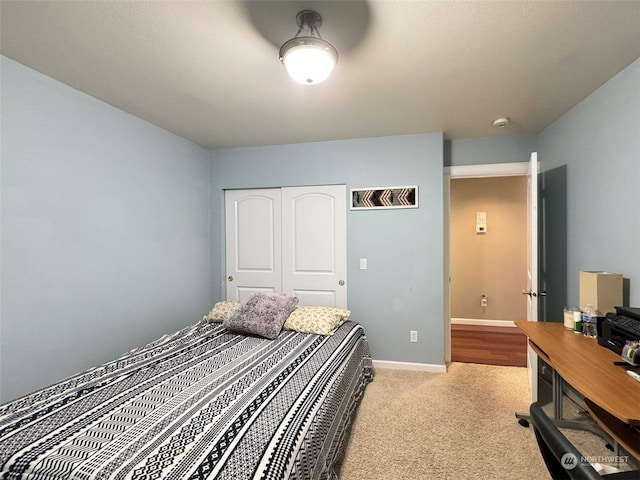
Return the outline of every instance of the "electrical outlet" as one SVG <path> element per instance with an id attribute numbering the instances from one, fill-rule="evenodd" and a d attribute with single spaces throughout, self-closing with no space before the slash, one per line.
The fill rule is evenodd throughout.
<path id="1" fill-rule="evenodd" d="M 414 330 L 413 330 L 411 331 L 410 332 L 410 342 L 414 343 L 418 342 L 418 332 Z"/>

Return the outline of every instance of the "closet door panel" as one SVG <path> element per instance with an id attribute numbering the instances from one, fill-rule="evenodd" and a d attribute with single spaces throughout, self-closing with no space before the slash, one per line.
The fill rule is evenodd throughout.
<path id="1" fill-rule="evenodd" d="M 282 288 L 281 277 L 281 189 L 257 189 L 255 190 L 229 190 L 225 192 L 226 249 L 227 299 L 241 301 L 255 291 L 272 292 L 280 292 Z"/>
<path id="2" fill-rule="evenodd" d="M 298 296 L 301 305 L 317 305 L 347 308 L 346 265 L 346 187 L 342 185 L 329 186 L 291 187 L 282 189 L 282 249 L 283 291 Z"/>

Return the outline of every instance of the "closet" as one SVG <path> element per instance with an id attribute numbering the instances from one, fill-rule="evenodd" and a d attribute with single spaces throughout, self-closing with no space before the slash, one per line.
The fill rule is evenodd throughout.
<path id="1" fill-rule="evenodd" d="M 282 292 L 299 297 L 300 305 L 314 305 L 347 308 L 346 261 L 346 185 L 330 185 L 225 191 L 226 271 L 226 299 L 241 301 L 254 291 Z"/>

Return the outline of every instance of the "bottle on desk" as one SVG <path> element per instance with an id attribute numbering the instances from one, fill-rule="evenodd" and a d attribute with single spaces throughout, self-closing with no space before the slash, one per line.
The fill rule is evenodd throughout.
<path id="1" fill-rule="evenodd" d="M 582 313 L 582 330 L 583 336 L 590 338 L 597 338 L 597 318 L 599 314 L 592 304 L 588 304 Z"/>
<path id="2" fill-rule="evenodd" d="M 582 312 L 578 307 L 574 312 L 574 327 L 573 332 L 579 334 L 583 333 L 582 332 Z"/>

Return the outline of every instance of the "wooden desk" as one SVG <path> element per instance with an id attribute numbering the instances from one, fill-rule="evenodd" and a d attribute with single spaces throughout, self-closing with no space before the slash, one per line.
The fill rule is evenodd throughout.
<path id="1" fill-rule="evenodd" d="M 564 328 L 562 323 L 516 321 L 515 325 L 526 334 L 532 347 L 554 370 L 562 379 L 585 397 L 585 402 L 595 421 L 630 453 L 640 460 L 640 434 L 637 429 L 640 425 L 640 383 L 627 375 L 625 366 L 617 366 L 612 363 L 621 359 L 615 353 L 599 345 L 595 339 L 590 339 Z M 618 432 L 625 432 L 623 439 Z"/>

